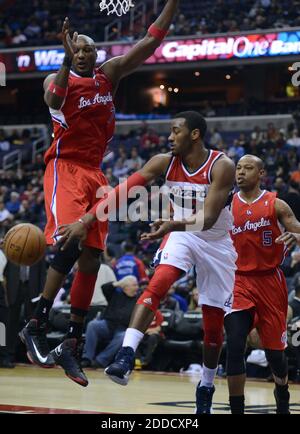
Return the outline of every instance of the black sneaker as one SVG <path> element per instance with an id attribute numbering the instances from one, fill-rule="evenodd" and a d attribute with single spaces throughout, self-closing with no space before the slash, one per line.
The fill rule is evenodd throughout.
<path id="1" fill-rule="evenodd" d="M 212 401 L 213 395 L 215 391 L 215 387 L 214 386 L 210 387 L 200 386 L 200 383 L 199 383 L 196 390 L 196 414 L 211 414 L 212 412 Z"/>
<path id="2" fill-rule="evenodd" d="M 274 395 L 276 402 L 276 414 L 290 414 L 289 407 L 290 394 L 287 387 L 286 389 L 281 391 L 281 395 L 280 397 L 278 391 L 275 387 L 274 391 Z"/>
<path id="3" fill-rule="evenodd" d="M 135 353 L 131 347 L 122 347 L 117 354 L 114 363 L 108 366 L 104 371 L 106 375 L 108 375 L 111 380 L 118 384 L 125 386 L 127 385 L 129 380 L 129 376 L 131 372 L 134 368 L 135 362 Z"/>
<path id="4" fill-rule="evenodd" d="M 25 345 L 27 350 L 27 356 L 31 363 L 35 364 L 44 368 L 52 368 L 55 366 L 55 362 L 51 354 L 48 345 L 46 334 L 47 330 L 47 324 L 38 325 L 38 321 L 32 318 L 24 328 L 20 331 L 19 336 L 21 340 Z"/>
<path id="5" fill-rule="evenodd" d="M 50 353 L 52 356 L 56 364 L 61 366 L 64 370 L 66 375 L 72 380 L 78 384 L 84 387 L 88 386 L 88 381 L 81 367 L 81 363 L 80 363 L 83 346 L 83 342 L 75 338 L 69 338 L 71 339 L 66 339 Z"/>

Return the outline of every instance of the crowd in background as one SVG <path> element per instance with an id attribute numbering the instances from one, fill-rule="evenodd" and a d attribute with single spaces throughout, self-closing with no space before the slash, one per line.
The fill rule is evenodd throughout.
<path id="1" fill-rule="evenodd" d="M 0 3 L 0 47 L 54 45 L 60 43 L 60 34 L 64 17 L 68 15 L 73 26 L 82 33 L 86 33 L 98 41 L 104 41 L 104 27 L 109 21 L 105 14 L 100 14 L 98 0 L 21 0 L 10 0 Z M 300 16 L 298 12 L 299 1 L 280 0 L 245 0 L 241 2 L 237 0 L 192 0 L 181 2 L 178 16 L 170 32 L 169 36 L 197 35 L 268 29 L 277 28 L 296 27 L 300 25 Z M 116 39 L 131 41 L 145 35 L 145 26 L 140 22 L 133 30 L 129 30 L 129 24 L 125 26 L 121 38 L 116 28 Z M 147 15 L 147 25 L 153 21 L 152 13 Z M 153 8 L 153 0 L 145 0 Z M 160 5 L 165 4 L 165 0 L 161 0 Z M 128 23 L 128 16 L 123 20 Z"/>

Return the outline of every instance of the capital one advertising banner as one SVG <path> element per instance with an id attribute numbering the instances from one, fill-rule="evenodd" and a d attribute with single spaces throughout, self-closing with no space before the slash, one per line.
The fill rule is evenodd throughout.
<path id="1" fill-rule="evenodd" d="M 208 38 L 197 38 L 177 40 L 166 40 L 145 63 L 149 65 L 162 64 L 197 62 L 202 61 L 206 63 L 213 60 L 223 61 L 236 59 L 255 59 L 277 57 L 300 54 L 300 29 L 291 31 L 274 33 L 260 34 L 253 34 L 229 36 L 224 36 Z M 0 61 L 5 64 L 7 73 L 21 73 L 43 71 L 52 71 L 56 70 L 61 66 L 64 56 L 64 52 L 62 48 L 41 48 L 34 50 L 21 49 L 17 52 L 4 51 L 0 52 Z M 126 54 L 132 48 L 133 44 L 129 44 L 101 45 L 97 45 L 98 51 L 98 58 L 97 63 L 101 64 L 112 57 Z"/>

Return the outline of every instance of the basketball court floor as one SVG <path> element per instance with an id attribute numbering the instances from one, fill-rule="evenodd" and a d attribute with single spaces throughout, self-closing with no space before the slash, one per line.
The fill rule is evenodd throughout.
<path id="1" fill-rule="evenodd" d="M 87 388 L 80 387 L 67 378 L 62 370 L 58 368 L 47 370 L 27 365 L 20 365 L 13 369 L 0 369 L 0 412 L 11 413 L 24 413 L 31 414 L 36 413 L 51 414 L 60 413 L 77 414 L 81 413 L 144 414 L 194 414 L 194 392 L 200 377 L 176 373 L 156 373 L 144 371 L 138 371 L 134 372 L 128 386 L 124 387 L 111 382 L 104 374 L 102 370 L 86 370 L 90 383 Z M 249 380 L 247 384 L 246 405 L 246 413 L 250 414 L 261 413 L 274 413 L 273 384 L 265 381 Z M 226 380 L 217 378 L 214 399 L 214 413 L 229 413 L 227 387 Z M 300 414 L 300 384 L 290 384 L 291 398 L 291 413 Z"/>

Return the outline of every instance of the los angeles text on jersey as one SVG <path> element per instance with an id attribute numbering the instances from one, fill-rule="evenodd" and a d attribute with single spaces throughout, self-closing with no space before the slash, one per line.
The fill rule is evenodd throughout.
<path id="1" fill-rule="evenodd" d="M 102 421 L 100 427 L 102 429 L 119 429 L 117 430 L 125 429 L 130 432 L 135 430 L 146 429 L 184 429 L 199 428 L 198 420 L 190 418 L 159 418 L 147 418 L 142 422 L 140 418 L 137 420 L 115 420 L 112 418 L 108 418 L 108 420 Z"/>

